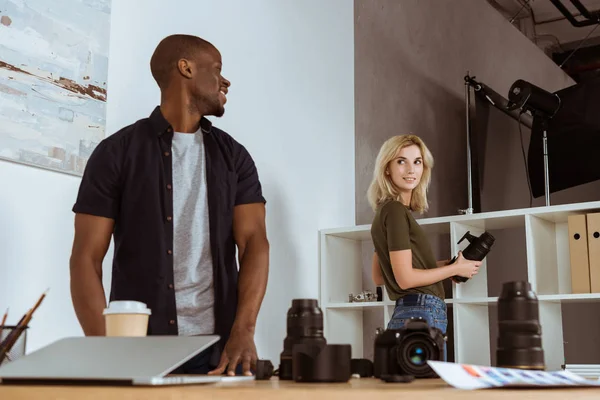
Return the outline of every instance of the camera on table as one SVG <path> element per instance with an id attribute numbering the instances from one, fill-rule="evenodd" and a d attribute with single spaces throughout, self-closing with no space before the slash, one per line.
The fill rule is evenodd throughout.
<path id="1" fill-rule="evenodd" d="M 427 322 L 421 318 L 413 318 L 408 320 L 404 326 L 398 329 L 387 329 L 376 337 L 374 349 L 374 377 L 385 380 L 395 376 L 413 376 L 417 378 L 437 378 L 438 376 L 428 364 L 427 360 L 444 361 L 444 352 L 445 338 L 443 333 L 440 329 L 429 326 Z"/>
<path id="2" fill-rule="evenodd" d="M 347 382 L 351 377 L 351 346 L 347 344 L 328 344 L 323 334 L 323 315 L 316 299 L 293 299 L 292 305 L 287 314 L 287 335 L 284 341 L 284 348 L 280 356 L 279 380 L 293 380 L 297 382 Z"/>

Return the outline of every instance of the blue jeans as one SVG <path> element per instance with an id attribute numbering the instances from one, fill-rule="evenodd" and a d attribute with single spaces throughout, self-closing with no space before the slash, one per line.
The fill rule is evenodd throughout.
<path id="1" fill-rule="evenodd" d="M 420 317 L 428 323 L 428 325 L 440 329 L 445 337 L 448 322 L 447 315 L 447 308 L 445 302 L 437 296 L 426 294 L 409 294 L 397 300 L 392 318 L 388 324 L 387 329 L 399 329 L 411 318 L 416 318 Z M 444 361 L 447 361 L 447 346 L 444 342 L 443 356 Z"/>

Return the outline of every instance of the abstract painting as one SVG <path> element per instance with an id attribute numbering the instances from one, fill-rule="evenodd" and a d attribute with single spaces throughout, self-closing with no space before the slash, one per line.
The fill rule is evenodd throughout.
<path id="1" fill-rule="evenodd" d="M 0 159 L 82 176 L 89 156 L 97 145 L 105 136 L 106 85 L 108 69 L 108 49 L 110 29 L 110 0 L 0 0 Z"/>

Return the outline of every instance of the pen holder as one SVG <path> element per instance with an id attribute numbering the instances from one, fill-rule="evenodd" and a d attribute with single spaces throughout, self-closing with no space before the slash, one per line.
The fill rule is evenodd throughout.
<path id="1" fill-rule="evenodd" d="M 13 361 L 25 355 L 26 347 L 26 338 L 28 326 L 22 327 L 5 325 L 0 327 L 0 353 L 4 350 L 2 348 L 5 341 L 9 335 L 14 334 L 18 335 L 18 337 L 14 344 L 8 352 L 7 357 L 2 357 L 4 354 L 0 354 L 0 364 L 3 364 L 8 362 Z"/>

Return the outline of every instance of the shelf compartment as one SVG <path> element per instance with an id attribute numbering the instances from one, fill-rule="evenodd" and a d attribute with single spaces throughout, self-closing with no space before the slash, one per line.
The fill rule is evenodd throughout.
<path id="1" fill-rule="evenodd" d="M 590 347 L 590 358 L 585 360 L 567 359 L 569 363 L 589 362 L 598 363 L 593 337 L 600 329 L 600 324 L 594 325 L 594 313 L 585 321 L 573 319 L 573 309 L 600 303 L 600 293 L 571 294 L 568 236 L 568 216 L 600 211 L 600 201 L 542 207 L 538 207 L 421 219 L 416 220 L 428 235 L 442 234 L 451 236 L 438 241 L 455 255 L 458 248 L 456 242 L 468 229 L 475 235 L 487 231 L 514 229 L 520 234 L 509 243 L 504 239 L 498 240 L 477 277 L 464 284 L 453 284 L 453 295 L 446 298 L 449 320 L 453 320 L 453 334 L 449 338 L 454 346 L 455 361 L 489 366 L 496 321 L 498 287 L 503 281 L 527 279 L 538 297 L 546 364 L 549 370 L 558 369 L 567 354 L 565 343 L 573 348 L 569 352 L 581 351 L 581 346 Z M 359 358 L 371 352 L 374 318 L 378 327 L 387 324 L 393 312 L 394 304 L 384 293 L 384 302 L 349 303 L 348 294 L 374 289 L 368 278 L 370 265 L 368 255 L 373 252 L 369 225 L 319 230 L 320 270 L 319 297 L 324 313 L 327 342 L 352 344 L 352 357 Z M 505 266 L 520 273 L 495 274 Z M 526 250 L 524 262 L 520 252 L 516 258 L 512 253 L 517 244 L 519 251 Z M 503 255 L 499 265 L 491 254 L 495 252 Z M 582 325 L 589 335 L 581 335 Z M 516 263 L 516 269 L 507 263 Z M 468 245 L 467 240 L 459 246 Z"/>
<path id="2" fill-rule="evenodd" d="M 537 296 L 539 302 L 558 302 L 565 303 L 588 302 L 600 302 L 600 293 L 584 293 L 580 294 L 561 294 L 539 295 Z"/>
<path id="3" fill-rule="evenodd" d="M 479 305 L 475 303 L 469 304 L 461 304 L 455 302 L 452 308 L 454 323 L 454 341 L 456 362 L 461 363 L 467 363 L 481 365 L 490 365 L 490 338 L 487 329 L 489 325 L 489 307 Z"/>
<path id="4" fill-rule="evenodd" d="M 353 303 L 347 302 L 348 303 L 337 302 L 327 303 L 325 306 L 326 309 L 351 309 L 372 308 L 383 307 L 390 304 L 390 303 L 380 301 L 376 302 L 351 302 Z"/>
<path id="5" fill-rule="evenodd" d="M 350 344 L 351 348 L 352 358 L 363 358 L 363 313 L 361 308 L 341 308 L 337 309 L 327 308 L 324 311 L 324 335 L 328 343 L 333 344 Z"/>
<path id="6" fill-rule="evenodd" d="M 559 300 L 594 300 L 600 298 L 600 293 L 572 293 L 570 255 L 567 212 L 561 214 L 565 218 L 549 218 L 548 215 L 542 214 L 545 218 L 538 215 L 529 215 L 526 219 L 529 273 L 528 277 L 533 289 L 538 296 L 555 295 L 570 295 Z M 576 214 L 584 214 L 588 211 L 569 212 L 569 215 Z"/>
<path id="7" fill-rule="evenodd" d="M 320 265 L 320 304 L 339 303 L 343 303 L 348 302 L 349 293 L 359 293 L 363 291 L 362 267 L 362 242 L 329 235 L 321 235 L 320 242 L 320 257 L 319 261 Z"/>
<path id="8" fill-rule="evenodd" d="M 471 298 L 451 299 L 446 299 L 446 303 L 457 304 L 480 305 L 484 306 L 482 305 L 496 304 L 499 297 L 475 297 Z"/>

